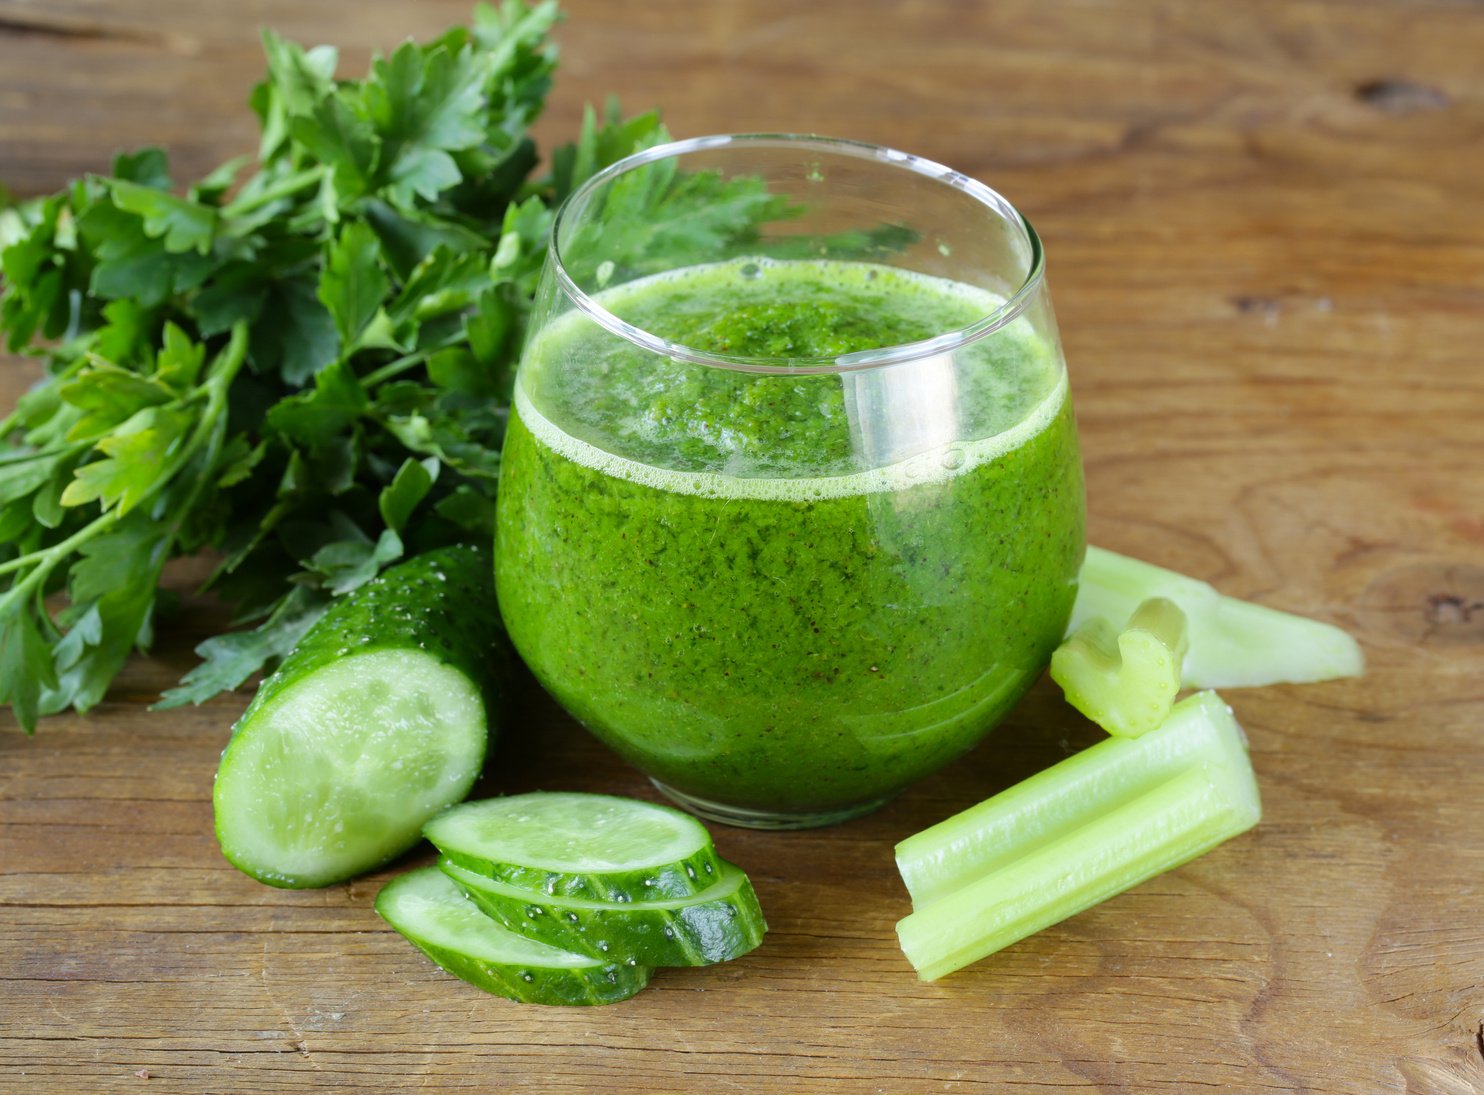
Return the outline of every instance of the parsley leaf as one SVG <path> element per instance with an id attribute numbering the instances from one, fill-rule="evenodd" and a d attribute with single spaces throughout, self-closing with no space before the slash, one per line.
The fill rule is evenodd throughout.
<path id="1" fill-rule="evenodd" d="M 476 55 L 471 47 L 453 51 L 447 44 L 424 48 L 408 41 L 387 59 L 376 61 L 363 91 L 364 112 L 380 138 L 393 201 L 411 206 L 414 192 L 430 200 L 462 179 L 461 172 L 448 152 L 477 146 L 484 136 L 482 87 L 491 54 Z"/>
<path id="2" fill-rule="evenodd" d="M 366 393 L 353 373 L 342 362 L 335 362 L 317 375 L 313 390 L 284 398 L 270 409 L 266 417 L 267 426 L 297 444 L 311 446 L 342 433 L 354 424 L 368 405 Z"/>
<path id="3" fill-rule="evenodd" d="M 188 704 L 199 704 L 222 692 L 238 688 L 266 664 L 282 659 L 326 610 L 330 602 L 328 594 L 300 585 L 288 593 L 265 622 L 252 630 L 227 633 L 204 641 L 196 650 L 203 662 L 185 676 L 180 686 L 165 693 L 155 709 L 167 709 Z"/>
<path id="4" fill-rule="evenodd" d="M 139 215 L 146 236 L 162 239 L 167 252 L 180 252 L 194 250 L 205 256 L 210 252 L 218 220 L 218 212 L 213 207 L 173 196 L 165 192 L 119 179 L 113 179 L 110 185 L 113 199 L 119 209 Z"/>
<path id="5" fill-rule="evenodd" d="M 290 388 L 300 387 L 339 356 L 340 343 L 333 319 L 318 299 L 318 285 L 312 275 L 305 273 L 276 280 L 264 290 L 258 310 L 258 321 L 253 324 L 251 359 L 254 371 L 277 376 Z"/>
<path id="6" fill-rule="evenodd" d="M 104 509 L 116 506 L 121 516 L 147 497 L 165 469 L 168 460 L 182 442 L 191 424 L 191 418 L 181 411 L 152 407 L 137 412 L 97 444 L 105 458 L 77 469 L 74 480 L 63 492 L 61 499 L 63 506 L 78 506 L 100 499 Z"/>
<path id="7" fill-rule="evenodd" d="M 352 348 L 386 297 L 391 283 L 380 268 L 380 245 L 376 233 L 365 221 L 356 220 L 345 224 L 336 240 L 330 245 L 327 260 L 318 285 L 317 297 L 330 313 L 342 346 Z"/>
<path id="8" fill-rule="evenodd" d="M 0 617 L 0 702 L 10 703 L 22 727 L 35 727 L 42 690 L 55 687 L 57 681 L 50 647 L 42 634 L 35 605 L 28 602 Z"/>
<path id="9" fill-rule="evenodd" d="M 399 469 L 389 485 L 383 489 L 378 499 L 378 509 L 388 529 L 398 533 L 403 531 L 411 514 L 428 493 L 436 479 L 441 466 L 434 457 L 419 461 L 408 457 Z"/>
<path id="10" fill-rule="evenodd" d="M 168 530 L 138 513 L 84 546 L 70 572 L 68 593 L 72 603 L 66 615 L 75 621 L 55 649 L 56 683 L 44 689 L 39 700 L 41 711 L 51 713 L 70 706 L 84 712 L 96 704 L 132 649 L 149 647 L 156 588 L 167 556 Z"/>
<path id="11" fill-rule="evenodd" d="M 206 278 L 214 264 L 210 257 L 193 251 L 173 253 L 162 239 L 150 235 L 141 216 L 105 199 L 92 203 L 78 223 L 79 233 L 93 249 L 97 259 L 88 289 L 97 296 L 110 299 L 131 298 L 145 308 L 158 307 L 175 293 L 196 287 Z"/>

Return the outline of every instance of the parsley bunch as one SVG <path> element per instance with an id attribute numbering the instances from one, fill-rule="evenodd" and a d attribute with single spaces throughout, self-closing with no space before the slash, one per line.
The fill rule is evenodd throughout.
<path id="1" fill-rule="evenodd" d="M 547 174 L 532 178 L 539 157 L 527 130 L 544 104 L 556 58 L 546 37 L 558 14 L 553 2 L 478 10 L 472 25 L 376 59 L 364 80 L 337 81 L 334 49 L 305 49 L 265 32 L 268 75 L 250 97 L 262 128 L 255 169 L 236 159 L 178 194 L 159 149 L 118 156 L 110 176 L 85 178 L 56 195 L 0 210 L 0 333 L 9 349 L 41 357 L 48 374 L 2 423 L 0 462 L 0 697 L 29 731 L 39 715 L 96 705 L 131 650 L 151 644 L 163 567 L 171 558 L 211 548 L 221 560 L 206 586 L 231 605 L 236 623 L 254 625 L 204 642 L 201 663 L 162 703 L 202 702 L 283 656 L 335 596 L 358 587 L 399 557 L 460 539 L 488 541 L 511 374 L 556 203 L 599 168 L 666 138 L 655 114 L 623 121 L 611 104 L 601 123 L 589 110 L 579 140 L 553 153 Z M 755 209 L 757 193 L 733 195 Z"/>

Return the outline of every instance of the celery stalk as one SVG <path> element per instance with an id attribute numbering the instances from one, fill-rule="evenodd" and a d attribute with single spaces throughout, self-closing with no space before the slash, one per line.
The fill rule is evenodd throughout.
<path id="1" fill-rule="evenodd" d="M 1189 650 L 1184 661 L 1182 684 L 1191 688 L 1218 688 L 1313 682 L 1362 674 L 1365 657 L 1351 636 L 1333 626 L 1222 595 L 1205 582 L 1099 548 L 1088 547 L 1069 634 L 1096 616 L 1113 621 L 1126 619 L 1140 603 L 1154 596 L 1168 598 L 1181 608 L 1188 620 Z"/>
<path id="2" fill-rule="evenodd" d="M 1106 739 L 966 810 L 900 842 L 895 849 L 898 867 L 916 908 L 932 903 L 1071 831 L 1095 821 L 1098 816 L 1140 796 L 1206 757 L 1217 757 L 1228 767 L 1248 765 L 1240 730 L 1219 695 L 1201 692 L 1178 703 L 1159 729 L 1134 739 Z"/>
<path id="3" fill-rule="evenodd" d="M 1153 597 L 1139 605 L 1121 633 L 1100 616 L 1088 620 L 1051 654 L 1050 674 L 1073 706 L 1114 736 L 1137 737 L 1159 726 L 1166 719 L 1180 689 L 1183 659 L 1187 650 L 1186 617 L 1179 607 L 1164 597 Z"/>
<path id="4" fill-rule="evenodd" d="M 902 948 L 924 981 L 938 978 L 1193 858 L 1253 826 L 1260 817 L 1260 801 L 1241 729 L 1218 695 L 1204 692 L 1182 701 L 1158 729 L 1135 739 L 1111 738 L 898 845 L 897 862 L 914 900 L 914 912 L 897 924 Z"/>

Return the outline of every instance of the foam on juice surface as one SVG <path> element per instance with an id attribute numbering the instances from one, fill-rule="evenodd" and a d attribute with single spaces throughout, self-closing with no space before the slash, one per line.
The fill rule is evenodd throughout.
<path id="1" fill-rule="evenodd" d="M 1028 418 L 1003 433 L 977 441 L 949 443 L 888 466 L 840 475 L 797 478 L 740 476 L 704 471 L 678 471 L 635 461 L 601 449 L 560 429 L 536 409 L 522 388 L 517 384 L 514 403 L 521 420 L 538 441 L 569 460 L 602 473 L 661 490 L 719 498 L 727 497 L 806 501 L 899 490 L 928 483 L 949 480 L 1012 451 L 1042 431 L 1054 419 L 1066 397 L 1067 383 L 1064 374 L 1056 387 Z"/>
<path id="2" fill-rule="evenodd" d="M 949 480 L 1010 452 L 1048 427 L 1068 396 L 1065 369 L 1022 317 L 958 351 L 958 365 L 946 356 L 856 372 L 801 375 L 781 394 L 794 400 L 798 427 L 764 409 L 751 418 L 740 404 L 761 387 L 758 376 L 713 365 L 680 363 L 631 345 L 574 309 L 547 327 L 527 353 L 513 393 L 516 413 L 539 442 L 579 465 L 661 490 L 704 496 L 806 501 L 889 491 Z M 871 264 L 813 261 L 736 260 L 648 277 L 605 291 L 593 299 L 625 322 L 703 352 L 766 356 L 768 339 L 842 354 L 880 347 L 880 341 L 862 345 L 860 331 L 840 333 L 848 323 L 908 333 L 907 342 L 969 325 L 999 308 L 1004 298 L 957 282 Z M 859 417 L 847 413 L 845 388 L 885 384 L 884 369 L 906 383 L 907 400 L 934 376 L 973 377 L 974 391 L 944 397 L 943 406 L 970 416 L 970 426 L 938 425 L 928 413 L 927 431 L 907 454 L 860 452 Z M 765 323 L 746 330 L 740 348 L 724 340 L 761 310 Z M 680 406 L 656 426 L 652 407 L 673 398 Z M 682 447 L 698 448 L 707 466 L 687 467 Z M 818 313 L 831 317 L 821 325 L 789 328 L 794 316 L 806 323 Z M 790 376 L 774 373 L 762 384 L 788 385 Z M 829 459 L 819 455 L 825 444 L 847 452 Z M 828 310 L 851 309 L 838 323 Z M 767 453 L 766 466 L 747 451 Z M 700 441 L 685 429 L 707 434 Z"/>

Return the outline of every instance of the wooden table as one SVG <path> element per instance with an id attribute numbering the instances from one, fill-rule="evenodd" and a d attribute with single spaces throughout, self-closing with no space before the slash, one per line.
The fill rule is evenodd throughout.
<path id="1" fill-rule="evenodd" d="M 1249 733 L 1267 807 L 1262 827 L 1212 854 L 944 981 L 919 984 L 897 949 L 892 927 L 908 906 L 891 861 L 893 842 L 1092 741 L 1095 735 L 1043 684 L 984 747 L 875 815 L 828 831 L 782 835 L 719 829 L 721 850 L 751 871 L 773 927 L 762 949 L 720 969 L 664 972 L 632 1002 L 601 1010 L 518 1007 L 442 976 L 382 925 L 369 906 L 387 872 L 326 891 L 279 893 L 240 876 L 219 857 L 210 829 L 211 774 L 242 695 L 161 716 L 144 706 L 191 664 L 190 645 L 219 621 L 208 606 L 191 607 L 89 718 L 54 718 L 32 739 L 0 727 L 0 1090 L 21 1092 L 358 1090 L 879 1092 L 970 1091 L 1480 1093 L 1484 1083 L 1484 379 L 1484 8 L 1450 0 L 1163 2 L 571 2 L 559 82 L 540 133 L 548 143 L 572 135 L 582 104 L 616 90 L 632 108 L 663 104 L 673 131 L 817 130 L 897 145 L 958 166 L 1006 192 L 1042 230 L 1075 383 L 1095 541 L 1212 579 L 1231 593 L 1338 622 L 1360 636 L 1371 662 L 1364 680 L 1229 694 Z M 167 144 L 185 179 L 252 145 L 255 128 L 243 101 L 259 70 L 255 26 L 341 46 L 347 73 L 409 32 L 426 36 L 467 15 L 463 1 L 0 0 L 0 178 L 17 193 L 45 192 L 132 144 Z M 645 795 L 648 787 L 531 689 L 512 718 L 488 790 L 557 786 Z M 23 370 L 6 367 L 5 404 L 21 389 Z"/>

